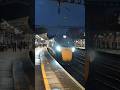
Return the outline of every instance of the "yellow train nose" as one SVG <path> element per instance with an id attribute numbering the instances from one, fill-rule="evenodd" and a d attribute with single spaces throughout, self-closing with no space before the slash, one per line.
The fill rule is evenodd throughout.
<path id="1" fill-rule="evenodd" d="M 72 50 L 69 48 L 62 48 L 62 51 L 61 52 L 63 61 L 71 61 L 72 59 Z"/>

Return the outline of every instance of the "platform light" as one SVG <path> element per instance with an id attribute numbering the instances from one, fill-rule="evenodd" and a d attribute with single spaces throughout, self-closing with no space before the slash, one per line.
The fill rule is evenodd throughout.
<path id="1" fill-rule="evenodd" d="M 59 88 L 54 88 L 51 90 L 62 90 Z"/>

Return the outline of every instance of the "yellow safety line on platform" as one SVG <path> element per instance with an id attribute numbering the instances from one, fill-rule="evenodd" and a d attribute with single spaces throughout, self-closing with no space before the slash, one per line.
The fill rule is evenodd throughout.
<path id="1" fill-rule="evenodd" d="M 50 87 L 49 83 L 48 82 L 48 81 L 45 70 L 44 64 L 41 64 L 42 74 L 44 82 L 45 88 L 47 90 L 51 90 Z"/>

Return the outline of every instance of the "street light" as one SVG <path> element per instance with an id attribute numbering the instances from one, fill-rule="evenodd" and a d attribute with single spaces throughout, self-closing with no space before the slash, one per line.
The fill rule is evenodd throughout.
<path id="1" fill-rule="evenodd" d="M 63 35 L 63 38 L 67 38 L 67 36 L 65 35 Z"/>

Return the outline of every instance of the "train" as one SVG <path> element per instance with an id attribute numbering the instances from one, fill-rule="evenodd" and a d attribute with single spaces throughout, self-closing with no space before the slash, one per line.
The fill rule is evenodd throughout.
<path id="1" fill-rule="evenodd" d="M 58 40 L 60 41 L 55 44 L 55 52 L 57 56 L 58 57 L 62 59 L 64 61 L 68 62 L 72 60 L 73 56 L 73 54 L 76 50 L 73 40 L 69 38 L 64 38 L 60 40 Z"/>

